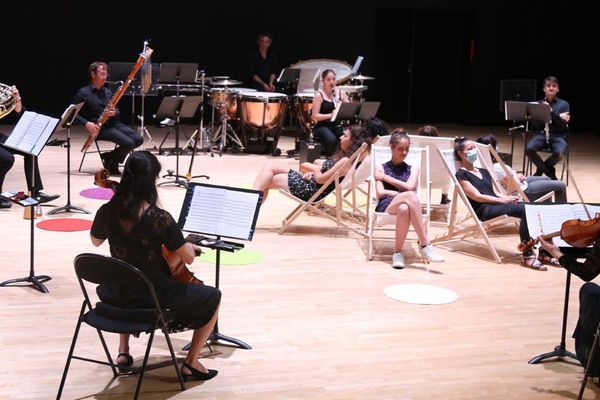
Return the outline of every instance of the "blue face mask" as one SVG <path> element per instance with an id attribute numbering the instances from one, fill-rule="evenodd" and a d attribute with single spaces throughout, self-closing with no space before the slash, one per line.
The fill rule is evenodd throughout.
<path id="1" fill-rule="evenodd" d="M 472 149 L 472 150 L 467 151 L 466 155 L 467 159 L 470 163 L 475 163 L 475 160 L 476 162 L 478 156 L 477 153 L 476 149 Z"/>

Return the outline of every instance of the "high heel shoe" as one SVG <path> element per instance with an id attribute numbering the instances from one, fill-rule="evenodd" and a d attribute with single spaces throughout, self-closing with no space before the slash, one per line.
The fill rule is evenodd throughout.
<path id="1" fill-rule="evenodd" d="M 195 379 L 204 381 L 209 380 L 213 378 L 218 374 L 218 370 L 208 369 L 206 373 L 202 372 L 188 364 L 185 361 L 182 365 L 182 369 L 184 367 L 191 371 L 191 374 L 184 374 L 183 371 L 181 372 L 184 381 L 187 381 L 189 379 Z"/>
<path id="2" fill-rule="evenodd" d="M 118 354 L 117 359 L 118 360 L 119 357 L 123 357 L 125 358 L 125 362 L 120 363 L 117 360 L 117 364 L 118 368 L 120 372 L 126 372 L 130 370 L 130 368 L 133 364 L 133 357 L 128 353 L 123 353 L 123 352 Z"/>

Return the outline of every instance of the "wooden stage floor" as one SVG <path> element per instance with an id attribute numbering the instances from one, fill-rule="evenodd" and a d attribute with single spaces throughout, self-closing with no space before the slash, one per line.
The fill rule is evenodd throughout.
<path id="1" fill-rule="evenodd" d="M 220 370 L 216 379 L 203 383 L 188 383 L 188 390 L 180 393 L 171 367 L 148 372 L 142 387 L 142 399 L 574 399 L 584 373 L 578 362 L 550 360 L 536 365 L 527 364 L 531 357 L 553 350 L 560 340 L 566 273 L 557 267 L 541 273 L 518 265 L 517 230 L 492 239 L 507 260 L 496 265 L 478 241 L 438 247 L 446 262 L 427 266 L 411 256 L 417 251 L 412 242 L 404 247 L 413 266 L 400 270 L 391 269 L 391 246 L 378 246 L 376 260 L 365 261 L 365 242 L 359 237 L 319 217 L 302 215 L 292 231 L 279 236 L 278 228 L 295 203 L 277 193 L 272 193 L 260 211 L 255 238 L 245 246 L 264 255 L 264 261 L 252 265 L 222 265 L 220 285 L 223 295 L 219 325 L 221 332 L 249 343 L 251 351 L 217 345 L 220 354 L 203 361 L 207 367 Z M 51 275 L 46 295 L 28 286 L 0 288 L 0 332 L 1 350 L 0 395 L 2 399 L 55 399 L 82 298 L 73 270 L 73 258 L 81 252 L 109 253 L 107 244 L 97 250 L 91 245 L 88 232 L 53 232 L 35 228 L 35 273 Z M 110 368 L 74 360 L 62 398 L 126 399 L 133 396 L 137 379 L 125 376 L 112 382 Z M 0 210 L 2 261 L 0 281 L 29 275 L 30 224 L 15 205 L 9 210 Z M 194 160 L 193 174 L 209 174 L 209 183 L 250 188 L 267 155 L 226 153 L 222 157 L 199 153 Z M 600 138 L 591 133 L 571 134 L 571 169 L 586 202 L 600 202 L 598 152 Z M 71 203 L 95 212 L 103 202 L 82 197 L 79 192 L 93 187 L 93 174 L 101 165 L 98 155 L 89 154 L 81 172 L 77 172 L 84 135 L 77 127 L 73 132 L 71 188 Z M 383 294 L 385 287 L 405 283 L 429 284 L 451 289 L 459 295 L 455 302 L 443 305 L 417 305 L 394 301 Z M 54 204 L 61 207 L 67 200 L 66 148 L 47 146 L 39 158 L 46 192 L 62 195 Z M 503 151 L 510 149 L 509 137 L 503 127 L 438 126 L 443 135 L 476 137 L 485 133 L 496 133 Z M 575 276 L 571 284 L 566 348 L 574 352 L 573 332 L 578 311 L 578 291 L 583 282 Z M 159 189 L 161 205 L 178 218 L 185 190 L 168 184 Z M 78 348 L 98 356 L 102 350 L 95 332 L 84 326 Z M 4 190 L 24 188 L 22 157 L 18 157 L 4 184 Z M 214 265 L 196 260 L 191 269 L 208 284 L 214 284 Z M 147 336 L 132 340 L 132 354 L 139 363 Z M 54 218 L 82 218 L 91 220 L 93 215 L 70 214 L 48 215 L 46 206 L 42 220 Z M 167 353 L 165 341 L 157 338 L 152 355 L 163 359 Z M 189 331 L 173 335 L 177 350 L 191 339 Z M 164 171 L 175 168 L 176 156 L 159 156 Z M 517 137 L 514 164 L 520 170 L 523 142 Z M 600 388 L 589 382 L 585 398 L 599 398 Z M 167 130 L 148 127 L 157 144 Z M 294 146 L 292 137 L 283 137 L 279 143 L 283 151 Z M 180 157 L 180 172 L 187 172 L 191 156 Z M 117 335 L 109 335 L 109 347 L 117 353 Z M 281 156 L 280 160 L 297 169 L 298 160 Z M 576 201 L 574 185 L 568 185 L 569 200 Z M 431 235 L 442 232 L 433 228 Z"/>

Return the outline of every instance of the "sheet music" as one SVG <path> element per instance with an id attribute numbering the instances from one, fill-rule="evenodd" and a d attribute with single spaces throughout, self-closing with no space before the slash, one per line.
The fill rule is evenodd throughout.
<path id="1" fill-rule="evenodd" d="M 574 219 L 589 220 L 583 204 L 578 204 L 558 204 L 544 205 L 526 204 L 525 207 L 528 229 L 531 237 L 534 238 L 544 234 L 548 234 L 560 231 L 562 223 L 567 220 Z M 586 205 L 592 217 L 595 217 L 596 213 L 600 213 L 600 206 L 592 205 Z M 558 236 L 553 241 L 560 247 L 572 247 Z"/>
<path id="2" fill-rule="evenodd" d="M 48 139 L 53 132 L 59 120 L 48 116 L 29 111 L 25 111 L 7 140 L 5 146 L 9 147 L 37 156 L 42 150 Z"/>
<path id="3" fill-rule="evenodd" d="M 255 218 L 260 199 L 260 192 L 252 191 L 230 190 L 224 187 L 197 185 L 193 187 L 193 192 L 185 222 L 182 229 L 186 231 L 250 240 L 253 233 Z"/>

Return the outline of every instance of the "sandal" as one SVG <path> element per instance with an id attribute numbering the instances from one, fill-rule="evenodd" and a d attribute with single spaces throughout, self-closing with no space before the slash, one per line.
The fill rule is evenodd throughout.
<path id="1" fill-rule="evenodd" d="M 128 371 L 131 366 L 133 365 L 133 358 L 130 354 L 126 353 L 119 353 L 117 357 L 117 367 L 118 365 L 120 371 L 123 372 Z M 125 358 L 125 362 L 120 362 L 118 361 L 119 357 L 123 357 Z"/>
<path id="2" fill-rule="evenodd" d="M 538 256 L 538 260 L 543 264 L 555 267 L 561 267 L 561 266 L 558 260 L 550 255 L 551 254 L 545 254 L 540 252 Z"/>
<path id="3" fill-rule="evenodd" d="M 545 271 L 548 269 L 534 256 L 524 256 L 521 261 L 521 265 L 526 267 L 529 268 L 540 271 Z"/>

